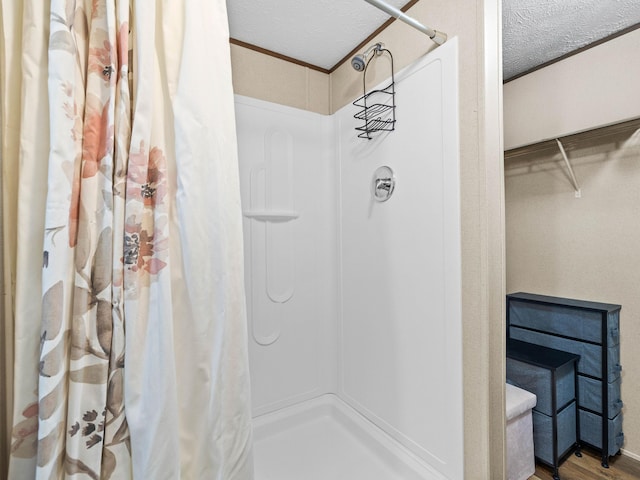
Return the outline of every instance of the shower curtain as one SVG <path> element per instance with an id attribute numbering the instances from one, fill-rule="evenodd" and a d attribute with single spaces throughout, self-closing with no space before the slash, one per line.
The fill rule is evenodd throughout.
<path id="1" fill-rule="evenodd" d="M 192 479 L 245 480 L 252 479 L 250 410 L 243 271 L 242 229 L 226 5 L 224 0 L 51 0 L 2 0 L 3 51 L 2 60 L 2 136 L 4 259 L 9 283 L 15 283 L 11 312 L 14 335 L 14 379 L 9 478 Z"/>

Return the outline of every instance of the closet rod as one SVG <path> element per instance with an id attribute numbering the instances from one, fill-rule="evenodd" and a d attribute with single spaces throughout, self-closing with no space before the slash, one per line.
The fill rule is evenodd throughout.
<path id="1" fill-rule="evenodd" d="M 438 45 L 442 45 L 447 40 L 447 36 L 445 33 L 437 31 L 425 26 L 413 18 L 405 14 L 400 10 L 392 6 L 381 0 L 365 0 L 365 1 L 392 16 L 393 17 L 398 19 L 424 33 L 433 41 Z"/>
<path id="2" fill-rule="evenodd" d="M 560 140 L 556 138 L 556 141 L 561 153 L 569 172 L 570 178 L 574 188 L 575 192 L 575 197 L 580 199 L 581 195 L 581 190 L 580 188 L 572 167 L 564 148 Z"/>

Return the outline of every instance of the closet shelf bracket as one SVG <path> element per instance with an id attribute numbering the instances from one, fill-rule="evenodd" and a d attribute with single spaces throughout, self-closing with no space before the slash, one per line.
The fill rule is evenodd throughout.
<path id="1" fill-rule="evenodd" d="M 578 182 L 575 176 L 572 166 L 564 148 L 560 140 L 556 138 L 556 141 L 563 158 L 568 170 L 571 182 L 573 186 L 575 193 L 575 198 L 581 198 L 581 190 Z"/>

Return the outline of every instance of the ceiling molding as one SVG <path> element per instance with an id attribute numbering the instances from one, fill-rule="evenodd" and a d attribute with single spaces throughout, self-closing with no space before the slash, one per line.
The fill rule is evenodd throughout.
<path id="1" fill-rule="evenodd" d="M 238 40 L 234 38 L 229 39 L 230 44 L 232 44 L 255 51 L 259 53 L 302 66 L 325 74 L 329 74 L 330 70 L 284 55 L 249 43 Z"/>
<path id="2" fill-rule="evenodd" d="M 228 41 L 232 44 L 255 51 L 259 53 L 273 57 L 327 74 L 334 72 L 338 68 L 361 50 L 372 40 L 396 20 L 392 17 L 386 21 L 333 66 L 329 69 L 324 68 L 266 49 L 231 37 Z M 404 13 L 420 0 L 411 0 L 400 9 Z"/>
<path id="3" fill-rule="evenodd" d="M 561 56 L 513 76 L 503 81 L 503 85 L 507 83 L 529 74 L 553 64 L 602 44 L 640 28 L 640 23 L 637 23 L 612 34 L 608 36 L 595 41 L 589 44 L 567 53 Z"/>
<path id="4" fill-rule="evenodd" d="M 328 69 L 249 43 L 231 37 L 229 43 L 245 48 L 304 67 L 326 74 L 331 74 L 356 54 L 365 49 L 369 43 L 397 19 L 390 17 L 367 37 L 334 65 Z M 640 28 L 640 23 L 636 23 L 617 32 L 572 51 L 503 80 L 503 84 L 507 83 L 558 62 L 597 46 Z M 399 9 L 405 13 L 420 0 L 411 0 Z"/>

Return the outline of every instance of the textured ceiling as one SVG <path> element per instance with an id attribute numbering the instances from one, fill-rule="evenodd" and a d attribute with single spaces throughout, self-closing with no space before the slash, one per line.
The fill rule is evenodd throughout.
<path id="1" fill-rule="evenodd" d="M 329 70 L 390 17 L 362 0 L 227 0 L 231 37 Z M 503 0 L 503 58 L 504 78 L 508 79 L 640 22 L 640 0 Z M 400 8 L 410 0 L 387 0 L 387 3 Z M 439 25 L 428 25 L 437 30 Z"/>
<path id="2" fill-rule="evenodd" d="M 640 0 L 503 0 L 503 64 L 504 78 L 507 79 L 611 35 L 633 25 L 640 23 Z"/>

